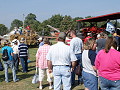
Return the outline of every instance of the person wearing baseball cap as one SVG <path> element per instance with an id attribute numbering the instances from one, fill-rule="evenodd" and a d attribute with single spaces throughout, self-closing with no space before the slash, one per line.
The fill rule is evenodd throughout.
<path id="1" fill-rule="evenodd" d="M 54 78 L 54 90 L 60 90 L 61 84 L 62 82 L 63 86 L 63 90 L 71 90 L 71 66 L 73 71 L 74 70 L 74 66 L 75 68 L 77 58 L 76 58 L 75 54 L 70 51 L 70 47 L 69 46 L 65 44 L 66 34 L 63 32 L 61 32 L 58 37 L 58 42 L 56 44 L 52 45 L 46 57 L 48 61 L 48 67 L 49 73 L 53 72 Z M 72 62 L 72 67 L 71 65 Z"/>

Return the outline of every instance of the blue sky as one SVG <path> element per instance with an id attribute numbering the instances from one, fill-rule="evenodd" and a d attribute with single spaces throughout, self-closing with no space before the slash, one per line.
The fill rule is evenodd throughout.
<path id="1" fill-rule="evenodd" d="M 120 12 L 120 0 L 0 0 L 0 24 L 4 24 L 8 27 L 10 27 L 11 23 L 14 19 L 18 19 L 22 21 L 23 19 L 23 13 L 26 17 L 29 13 L 32 13 L 36 15 L 37 16 L 37 20 L 41 22 L 49 18 L 53 15 L 58 14 L 65 15 L 69 15 L 74 18 L 75 17 L 85 17 L 90 15 L 91 16 L 96 16 L 108 14 L 118 12 Z"/>

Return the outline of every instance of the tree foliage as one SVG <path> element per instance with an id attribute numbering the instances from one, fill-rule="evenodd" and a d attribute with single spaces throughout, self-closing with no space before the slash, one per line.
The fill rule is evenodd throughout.
<path id="1" fill-rule="evenodd" d="M 38 27 L 40 23 L 37 19 L 36 21 L 36 15 L 31 13 L 29 14 L 25 17 L 24 24 L 25 22 L 25 27 L 30 26 L 31 29 L 37 31 L 38 31 Z"/>
<path id="2" fill-rule="evenodd" d="M 70 16 L 66 16 L 68 15 L 63 16 L 59 14 L 52 15 L 52 17 L 48 18 L 49 19 L 42 21 L 44 22 L 40 22 L 35 18 L 37 18 L 35 14 L 29 13 L 31 14 L 29 14 L 25 17 L 24 24 L 25 27 L 30 26 L 31 30 L 34 30 L 40 34 L 38 35 L 50 35 L 51 28 L 50 28 L 46 25 L 51 25 L 51 26 L 56 28 L 60 30 L 61 31 L 67 32 L 65 31 L 70 30 L 78 30 L 78 26 L 77 23 L 79 23 L 75 20 L 84 19 L 83 17 L 77 17 L 73 18 Z M 99 27 L 106 27 L 106 23 L 105 21 L 103 22 L 96 22 L 98 23 L 94 22 L 93 23 L 85 22 L 81 22 L 81 28 L 93 26 L 91 25 L 97 25 Z M 23 22 L 17 19 L 15 19 L 11 24 L 11 29 L 13 29 L 13 27 L 19 27 L 23 25 Z M 117 21 L 117 26 L 120 27 L 120 23 L 118 22 Z M 93 16 L 87 16 L 84 18 L 90 18 Z M 114 20 L 113 23 L 115 23 Z"/>
<path id="3" fill-rule="evenodd" d="M 16 27 L 20 27 L 23 26 L 23 22 L 17 19 L 16 19 L 12 21 L 10 30 L 13 30 L 15 26 Z"/>
<path id="4" fill-rule="evenodd" d="M 7 27 L 3 24 L 0 24 L 0 35 L 4 35 L 8 33 L 9 32 Z"/>

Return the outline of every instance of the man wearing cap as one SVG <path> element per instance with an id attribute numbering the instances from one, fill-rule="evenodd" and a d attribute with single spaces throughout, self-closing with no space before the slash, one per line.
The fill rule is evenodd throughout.
<path id="1" fill-rule="evenodd" d="M 18 72 L 19 67 L 19 63 L 18 50 L 18 42 L 16 41 L 12 42 L 15 44 L 12 46 L 13 52 L 13 59 L 16 72 Z"/>
<path id="2" fill-rule="evenodd" d="M 18 39 L 18 36 L 15 36 L 15 38 L 12 42 L 11 45 L 14 46 L 14 42 L 17 41 L 18 45 L 18 47 L 20 43 Z"/>
<path id="3" fill-rule="evenodd" d="M 63 90 L 71 90 L 71 66 L 70 68 L 72 62 L 72 69 L 73 71 L 76 63 L 76 61 L 77 59 L 73 52 L 71 52 L 69 46 L 65 44 L 65 42 L 66 34 L 63 32 L 62 32 L 59 34 L 58 41 L 56 44 L 52 45 L 46 57 L 48 61 L 48 65 L 49 73 L 53 71 L 54 79 L 54 90 L 60 90 L 61 84 L 63 84 Z"/>
<path id="4" fill-rule="evenodd" d="M 23 39 L 22 37 L 20 41 L 21 43 L 18 48 L 19 52 L 19 56 L 23 70 L 22 72 L 25 73 L 29 72 L 28 71 L 28 61 L 27 63 L 28 57 L 28 46 L 24 43 L 25 41 L 24 37 Z"/>
<path id="5" fill-rule="evenodd" d="M 16 78 L 16 74 L 15 69 L 13 62 L 13 49 L 9 46 L 9 42 L 4 42 L 4 47 L 2 48 L 2 52 L 3 54 L 3 50 L 6 49 L 7 49 L 9 58 L 7 61 L 4 61 L 4 65 L 5 73 L 5 80 L 8 84 L 9 81 L 8 76 L 8 67 L 10 67 L 12 69 L 13 79 L 14 82 L 17 82 L 19 79 Z"/>
<path id="6" fill-rule="evenodd" d="M 82 68 L 82 51 L 83 43 L 81 39 L 76 36 L 76 31 L 75 30 L 71 30 L 70 33 L 71 38 L 72 36 L 72 40 L 70 42 L 70 48 L 71 52 L 73 52 L 77 58 L 77 65 L 80 65 Z M 75 83 L 75 69 L 72 73 L 72 85 L 76 84 Z M 82 82 L 82 77 L 78 75 L 78 80 L 79 78 L 78 83 L 79 85 L 79 80 L 81 84 Z"/>
<path id="7" fill-rule="evenodd" d="M 44 45 L 43 39 L 45 38 L 41 37 L 37 40 L 39 40 L 39 47 Z"/>

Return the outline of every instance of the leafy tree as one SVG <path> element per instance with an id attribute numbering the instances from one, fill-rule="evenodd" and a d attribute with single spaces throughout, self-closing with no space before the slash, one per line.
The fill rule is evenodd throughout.
<path id="1" fill-rule="evenodd" d="M 44 21 L 38 26 L 39 34 L 40 35 L 48 35 L 46 36 L 50 35 L 50 30 L 52 29 L 46 26 L 52 24 L 50 23 L 50 19 L 49 19 Z"/>
<path id="2" fill-rule="evenodd" d="M 76 20 L 84 19 L 81 17 L 76 17 L 74 18 L 73 19 L 73 28 L 74 30 L 78 30 L 78 23 L 77 25 L 78 22 Z M 83 26 L 84 24 L 84 22 L 81 22 L 81 26 Z M 82 28 L 83 27 L 81 27 L 81 28 Z"/>
<path id="3" fill-rule="evenodd" d="M 67 30 L 71 30 L 72 28 L 72 21 L 73 21 L 71 16 L 67 16 L 67 15 L 63 17 L 65 18 L 61 21 L 60 30 L 66 32 Z"/>
<path id="4" fill-rule="evenodd" d="M 31 29 L 37 31 L 38 31 L 38 27 L 40 23 L 40 22 L 36 20 L 36 15 L 31 13 L 29 14 L 25 17 L 25 22 L 24 20 L 25 26 L 25 27 L 30 26 Z"/>
<path id="5" fill-rule="evenodd" d="M 49 19 L 50 25 L 56 28 L 60 28 L 61 22 L 63 20 L 63 16 L 59 14 L 55 15 L 54 15 Z"/>
<path id="6" fill-rule="evenodd" d="M 20 27 L 23 26 L 23 22 L 17 19 L 16 19 L 12 21 L 10 30 L 13 30 L 15 26 L 16 27 Z"/>
<path id="7" fill-rule="evenodd" d="M 9 31 L 7 27 L 3 24 L 0 24 L 0 35 L 4 35 L 8 33 Z"/>

